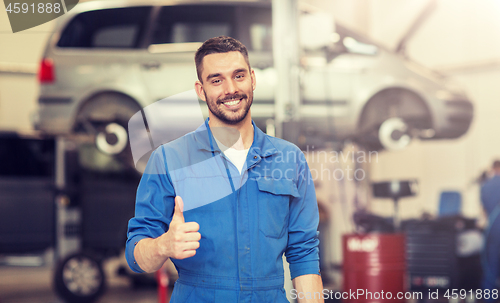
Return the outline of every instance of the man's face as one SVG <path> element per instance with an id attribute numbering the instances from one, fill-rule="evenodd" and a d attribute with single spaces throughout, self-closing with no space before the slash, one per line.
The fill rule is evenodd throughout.
<path id="1" fill-rule="evenodd" d="M 236 125 L 246 119 L 250 119 L 249 112 L 253 99 L 253 91 L 255 88 L 255 79 L 254 70 L 250 71 L 248 66 L 243 56 L 240 52 L 234 51 L 234 52 L 210 54 L 204 57 L 202 63 L 202 71 L 201 78 L 203 82 L 197 81 L 195 86 L 199 97 L 206 102 L 209 109 L 214 118 L 227 125 Z"/>

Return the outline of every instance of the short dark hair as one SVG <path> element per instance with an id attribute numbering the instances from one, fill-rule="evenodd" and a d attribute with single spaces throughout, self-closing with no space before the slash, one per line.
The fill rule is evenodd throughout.
<path id="1" fill-rule="evenodd" d="M 195 60 L 197 75 L 199 80 L 202 81 L 201 75 L 202 73 L 202 62 L 204 57 L 210 54 L 217 53 L 225 53 L 229 52 L 236 51 L 240 52 L 243 56 L 250 70 L 247 47 L 239 41 L 231 37 L 223 36 L 218 37 L 210 38 L 203 43 L 197 51 L 195 55 Z"/>
<path id="2" fill-rule="evenodd" d="M 500 160 L 496 160 L 493 162 L 493 166 L 491 166 L 495 169 L 500 169 Z"/>

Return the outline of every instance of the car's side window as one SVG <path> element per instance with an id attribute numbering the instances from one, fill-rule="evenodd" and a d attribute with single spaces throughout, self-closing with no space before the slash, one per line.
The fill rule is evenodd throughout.
<path id="1" fill-rule="evenodd" d="M 253 51 L 272 51 L 272 31 L 271 27 L 264 24 L 255 23 L 250 26 L 250 39 Z"/>
<path id="2" fill-rule="evenodd" d="M 341 50 L 342 52 L 346 52 L 355 54 L 368 55 L 372 56 L 378 54 L 379 49 L 376 45 L 367 39 L 358 35 L 356 35 L 342 27 L 337 24 L 337 35 L 335 43 L 336 47 L 336 50 Z"/>
<path id="3" fill-rule="evenodd" d="M 180 22 L 173 25 L 172 32 L 172 42 L 177 43 L 205 41 L 207 37 L 211 37 L 219 35 L 229 35 L 231 28 L 230 24 L 226 23 L 194 23 Z"/>
<path id="4" fill-rule="evenodd" d="M 270 51 L 272 42 L 271 35 L 271 10 L 267 7 L 253 7 L 222 5 L 178 5 L 174 6 L 163 6 L 159 15 L 152 35 L 151 44 L 185 43 L 198 42 L 203 42 L 209 38 L 222 35 L 235 37 L 245 44 L 250 51 Z"/>
<path id="5" fill-rule="evenodd" d="M 134 25 L 120 25 L 118 26 L 110 27 L 106 27 L 99 30 L 94 34 L 91 44 L 95 47 L 132 47 L 137 36 L 138 26 Z"/>
<path id="6" fill-rule="evenodd" d="M 152 7 L 129 7 L 125 8 L 105 9 L 85 12 L 80 14 L 73 19 L 64 30 L 57 45 L 58 47 L 87 48 L 136 48 L 139 46 L 141 34 L 144 30 Z"/>
<path id="7" fill-rule="evenodd" d="M 179 5 L 177 6 L 163 6 L 159 15 L 152 38 L 151 44 L 180 43 L 199 42 L 203 42 L 209 38 L 222 35 L 230 36 L 234 35 L 233 29 L 234 19 L 234 8 L 229 6 L 195 5 Z"/>
<path id="8" fill-rule="evenodd" d="M 272 51 L 272 14 L 270 8 L 256 7 L 250 7 L 241 9 L 240 14 L 245 24 L 246 24 L 242 30 L 241 34 L 243 37 L 247 35 L 246 42 L 250 50 L 260 52 L 268 52 Z"/>
<path id="9" fill-rule="evenodd" d="M 378 49 L 375 45 L 366 43 L 357 40 L 357 39 L 347 36 L 349 37 L 345 37 L 342 41 L 343 44 L 349 52 L 356 54 L 371 55 L 376 55 L 378 51 Z"/>

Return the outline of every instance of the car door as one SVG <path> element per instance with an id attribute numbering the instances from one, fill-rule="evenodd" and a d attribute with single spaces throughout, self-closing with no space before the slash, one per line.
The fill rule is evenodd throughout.
<path id="1" fill-rule="evenodd" d="M 45 96 L 60 95 L 69 96 L 79 102 L 103 91 L 116 91 L 120 93 L 142 96 L 143 92 L 137 66 L 137 60 L 147 27 L 152 7 L 148 6 L 135 6 L 131 7 L 119 7 L 105 8 L 85 11 L 75 16 L 66 26 L 62 32 L 55 48 L 51 49 L 48 56 L 53 57 L 56 73 L 56 82 L 42 87 Z M 74 104 L 78 109 L 82 104 Z"/>

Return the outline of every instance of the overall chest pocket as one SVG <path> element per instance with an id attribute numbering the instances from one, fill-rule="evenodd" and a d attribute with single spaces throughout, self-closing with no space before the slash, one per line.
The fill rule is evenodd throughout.
<path id="1" fill-rule="evenodd" d="M 280 238 L 284 236 L 288 226 L 289 209 L 290 201 L 293 197 L 300 197 L 295 183 L 291 180 L 283 179 L 261 178 L 257 180 L 258 189 L 259 189 L 257 198 L 259 217 L 259 230 L 268 237 L 276 238 Z"/>

